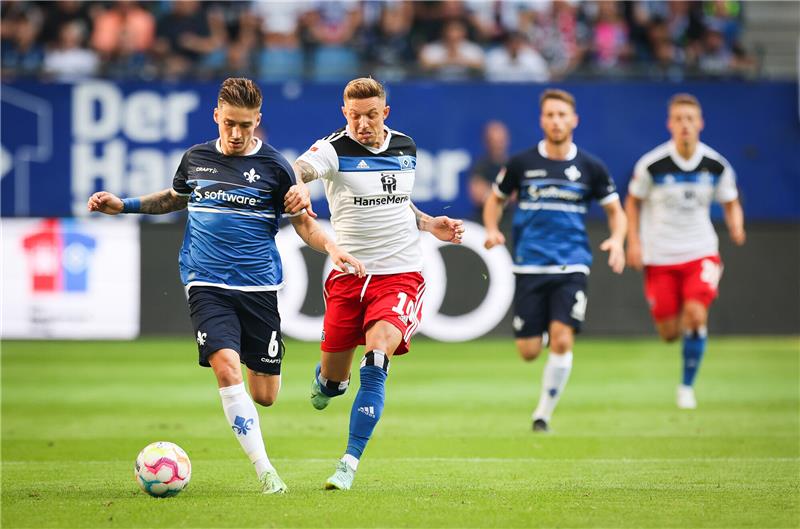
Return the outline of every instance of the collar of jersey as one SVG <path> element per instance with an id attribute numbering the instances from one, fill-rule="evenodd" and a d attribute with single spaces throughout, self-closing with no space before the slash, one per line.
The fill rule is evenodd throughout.
<path id="1" fill-rule="evenodd" d="M 690 159 L 685 159 L 678 153 L 676 145 L 674 141 L 670 140 L 668 143 L 669 154 L 675 164 L 683 171 L 690 172 L 696 169 L 700 162 L 703 156 L 703 145 L 700 141 L 697 144 L 694 152 Z"/>
<path id="2" fill-rule="evenodd" d="M 249 152 L 243 156 L 250 156 L 256 154 L 261 148 L 263 143 L 260 138 L 256 138 L 257 142 L 255 147 Z M 218 152 L 224 154 L 221 148 L 221 140 L 222 139 L 218 138 L 215 143 L 215 147 Z"/>
<path id="3" fill-rule="evenodd" d="M 554 160 L 557 161 L 571 161 L 576 157 L 577 153 L 577 147 L 575 143 L 571 143 L 567 156 L 564 160 Z M 541 140 L 538 144 L 538 151 L 541 156 L 546 159 L 550 159 L 547 154 L 545 140 Z"/>
<path id="4" fill-rule="evenodd" d="M 391 137 L 392 131 L 388 127 L 384 127 L 386 134 L 385 140 L 381 146 L 382 147 L 377 148 L 366 146 L 362 144 L 356 139 L 352 136 L 350 132 L 349 127 L 346 127 L 345 130 L 346 135 L 358 143 L 363 147 L 373 153 L 376 154 L 384 151 L 388 148 Z"/>

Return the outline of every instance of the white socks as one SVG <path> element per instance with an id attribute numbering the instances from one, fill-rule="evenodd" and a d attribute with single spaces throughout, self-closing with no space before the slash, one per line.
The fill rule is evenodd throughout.
<path id="1" fill-rule="evenodd" d="M 345 462 L 348 466 L 354 470 L 354 471 L 357 470 L 359 459 L 355 458 L 354 456 L 349 454 L 345 454 L 341 459 L 341 461 Z"/>
<path id="2" fill-rule="evenodd" d="M 573 356 L 572 351 L 569 351 L 561 355 L 550 352 L 549 356 L 543 372 L 542 381 L 542 385 L 539 402 L 537 407 L 533 414 L 533 419 L 542 419 L 550 423 L 552 414 L 566 385 L 572 368 Z"/>
<path id="3" fill-rule="evenodd" d="M 256 473 L 259 477 L 267 470 L 273 469 L 267 455 L 260 427 L 259 417 L 255 406 L 250 396 L 246 391 L 243 382 L 237 385 L 220 388 L 219 390 L 225 415 L 232 430 L 244 451 L 254 465 Z"/>

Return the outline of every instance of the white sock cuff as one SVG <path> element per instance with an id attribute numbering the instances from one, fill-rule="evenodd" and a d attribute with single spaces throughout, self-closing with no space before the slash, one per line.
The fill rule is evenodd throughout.
<path id="1" fill-rule="evenodd" d="M 359 463 L 359 459 L 355 458 L 356 457 L 350 454 L 345 454 L 341 459 L 341 461 L 345 462 L 347 465 L 355 471 L 357 468 Z"/>
<path id="2" fill-rule="evenodd" d="M 573 363 L 573 354 L 571 350 L 563 354 L 557 354 L 550 351 L 548 358 L 548 363 L 555 367 L 564 368 L 571 368 Z"/>
<path id="3" fill-rule="evenodd" d="M 374 349 L 367 352 L 362 359 L 360 366 L 362 368 L 369 365 L 373 365 L 379 367 L 388 373 L 390 361 L 388 356 L 383 350 Z"/>
<path id="4" fill-rule="evenodd" d="M 234 397 L 240 394 L 246 393 L 244 382 L 235 385 L 219 388 L 219 392 L 222 398 L 229 397 Z"/>

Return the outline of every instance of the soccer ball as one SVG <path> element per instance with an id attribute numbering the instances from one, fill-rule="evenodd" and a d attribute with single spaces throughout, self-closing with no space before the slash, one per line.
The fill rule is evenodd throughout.
<path id="1" fill-rule="evenodd" d="M 191 464 L 188 456 L 184 450 L 174 443 L 163 441 L 148 444 L 138 455 L 135 463 L 134 476 L 141 489 L 148 494 L 155 497 L 168 497 L 176 495 L 188 486 L 191 475 Z"/>

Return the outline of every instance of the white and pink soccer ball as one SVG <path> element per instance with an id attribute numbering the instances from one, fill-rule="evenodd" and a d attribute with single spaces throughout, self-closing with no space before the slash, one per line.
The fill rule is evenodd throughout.
<path id="1" fill-rule="evenodd" d="M 135 463 L 134 476 L 141 489 L 148 494 L 155 497 L 167 497 L 176 495 L 188 486 L 191 476 L 191 464 L 188 456 L 184 450 L 174 443 L 163 441 L 148 444 L 138 455 Z"/>

